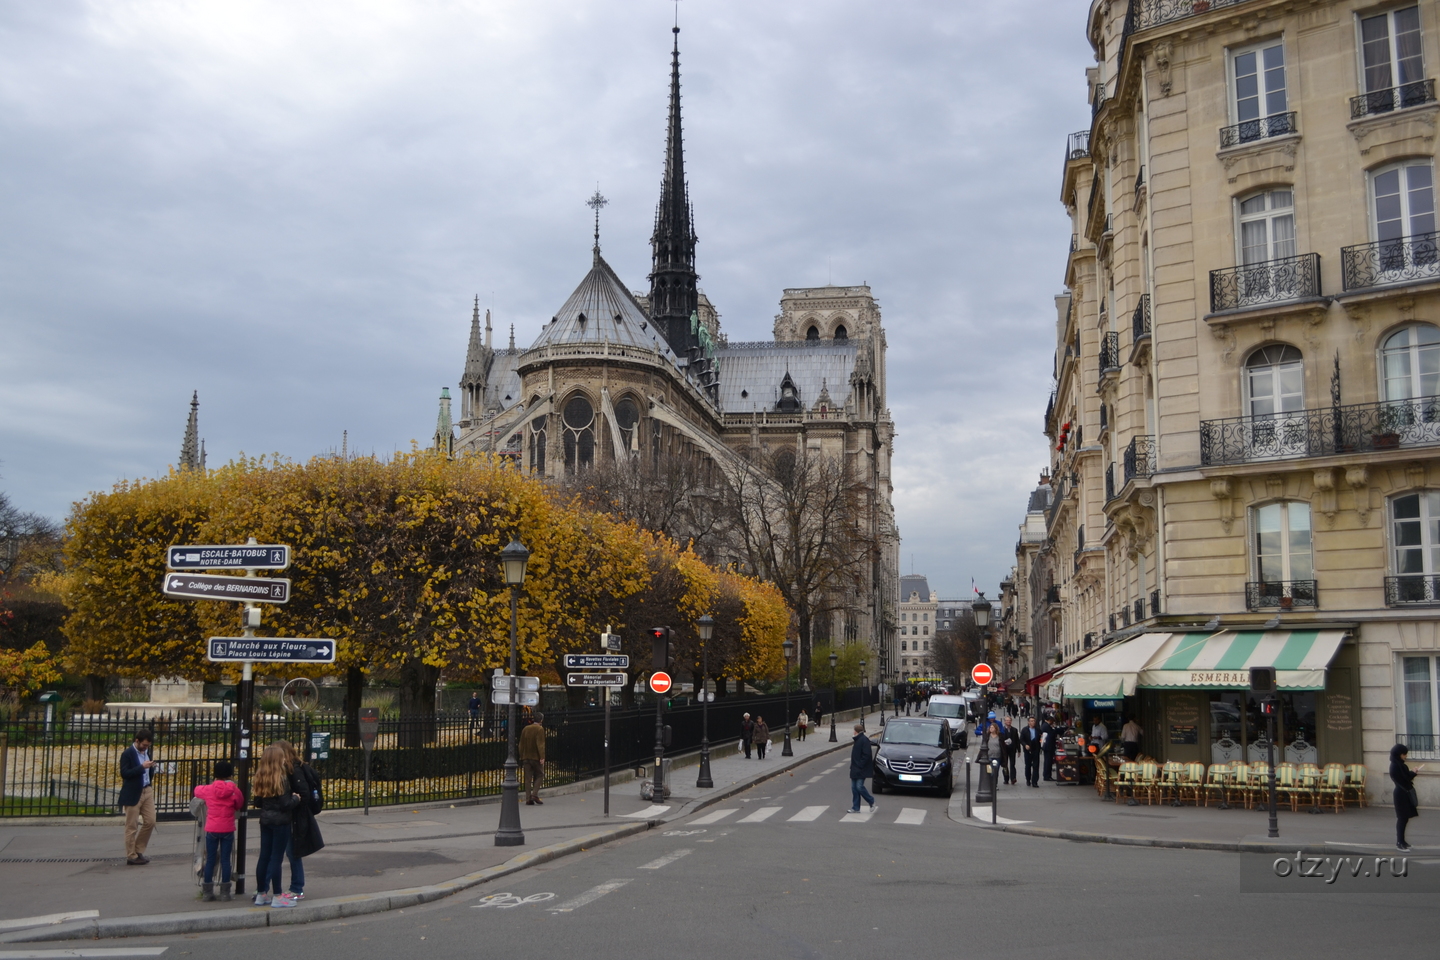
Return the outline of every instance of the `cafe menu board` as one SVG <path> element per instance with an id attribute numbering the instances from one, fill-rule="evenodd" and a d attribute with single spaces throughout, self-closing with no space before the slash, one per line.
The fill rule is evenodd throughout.
<path id="1" fill-rule="evenodd" d="M 1169 729 L 1169 740 L 1170 744 L 1189 745 L 1198 744 L 1198 726 L 1193 724 L 1170 724 Z"/>

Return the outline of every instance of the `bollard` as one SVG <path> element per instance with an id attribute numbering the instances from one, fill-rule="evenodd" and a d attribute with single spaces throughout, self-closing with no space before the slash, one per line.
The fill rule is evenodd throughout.
<path id="1" fill-rule="evenodd" d="M 968 820 L 972 815 L 972 809 L 971 800 L 972 796 L 971 787 L 971 762 L 967 756 L 965 764 L 966 775 L 965 796 L 966 803 L 965 806 L 966 810 L 965 815 Z"/>

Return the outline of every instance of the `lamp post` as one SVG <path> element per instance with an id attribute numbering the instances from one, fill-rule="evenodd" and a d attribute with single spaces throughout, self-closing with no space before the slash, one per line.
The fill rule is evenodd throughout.
<path id="1" fill-rule="evenodd" d="M 790 757 L 794 755 L 791 742 L 789 708 L 790 682 L 790 661 L 795 644 L 787 638 L 782 645 L 784 652 L 786 667 L 785 729 L 781 757 Z"/>
<path id="2" fill-rule="evenodd" d="M 708 644 L 713 634 L 714 620 L 709 614 L 700 617 L 697 623 L 699 636 L 702 642 L 702 670 L 701 687 L 702 709 L 702 738 L 700 766 L 696 784 L 697 788 L 714 788 L 710 765 L 708 730 L 708 711 L 709 693 L 707 688 L 708 678 Z"/>
<path id="3" fill-rule="evenodd" d="M 982 709 L 982 713 L 986 714 L 987 718 L 981 732 L 980 745 L 976 760 L 981 764 L 975 799 L 976 804 L 986 803 L 995 804 L 995 785 L 988 745 L 988 709 Z M 988 628 L 992 606 L 981 591 L 977 600 L 972 602 L 971 607 L 976 625 L 982 632 L 982 637 L 988 641 Z M 988 697 L 982 702 L 988 705 Z"/>
<path id="4" fill-rule="evenodd" d="M 494 839 L 497 846 L 523 845 L 525 841 L 520 820 L 516 749 L 516 738 L 518 685 L 515 678 L 517 673 L 517 615 L 518 593 L 524 581 L 530 551 L 520 542 L 514 539 L 500 553 L 505 583 L 510 586 L 510 630 L 509 695 L 507 709 L 507 758 L 504 764 L 500 821 Z"/>
<path id="5" fill-rule="evenodd" d="M 867 662 L 863 657 L 859 662 L 861 673 L 862 706 L 860 712 L 860 723 L 863 730 L 864 726 L 867 702 L 866 671 Z"/>
<path id="6" fill-rule="evenodd" d="M 829 742 L 834 743 L 838 742 L 835 721 L 835 714 L 838 707 L 836 684 L 836 669 L 839 657 L 833 652 L 828 657 L 831 673 L 832 685 L 832 704 L 830 714 L 831 718 Z"/>

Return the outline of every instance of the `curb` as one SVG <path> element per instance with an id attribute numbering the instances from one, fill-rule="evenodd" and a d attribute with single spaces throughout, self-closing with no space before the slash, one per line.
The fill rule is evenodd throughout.
<path id="1" fill-rule="evenodd" d="M 847 744 L 842 742 L 788 764 L 782 765 L 752 780 L 736 783 L 685 804 L 671 816 L 625 824 L 523 853 L 501 864 L 433 885 L 301 902 L 297 907 L 276 910 L 268 907 L 243 907 L 226 910 L 200 911 L 107 919 L 97 918 L 13 931 L 0 936 L 0 943 L 25 943 L 202 933 L 310 923 L 383 912 L 432 902 L 537 865 L 638 834 L 699 811 L 808 762 L 843 749 Z"/>
<path id="2" fill-rule="evenodd" d="M 1296 852 L 1320 855 L 1336 853 L 1337 847 L 1327 843 L 1317 844 L 1309 842 L 1287 844 L 1283 841 L 1213 841 L 1194 839 L 1173 839 L 1128 835 L 1110 835 L 1092 832 L 1066 830 L 1014 824 L 993 824 L 971 818 L 957 820 L 953 822 L 986 830 L 1057 840 L 1141 847 L 1248 853 Z M 1384 845 L 1344 844 L 1344 846 L 1371 847 L 1382 852 L 1387 849 Z"/>

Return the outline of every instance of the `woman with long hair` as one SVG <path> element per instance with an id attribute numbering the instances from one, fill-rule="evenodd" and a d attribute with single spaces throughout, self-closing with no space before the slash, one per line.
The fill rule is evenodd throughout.
<path id="1" fill-rule="evenodd" d="M 260 849 L 255 868 L 256 884 L 255 906 L 293 907 L 296 903 L 292 896 L 281 892 L 282 868 L 292 829 L 294 809 L 301 803 L 301 796 L 292 789 L 287 751 L 277 743 L 271 743 L 262 754 L 252 781 L 252 805 L 260 810 Z"/>
<path id="2" fill-rule="evenodd" d="M 1405 762 L 1409 747 L 1403 744 L 1397 744 L 1391 748 L 1389 774 L 1394 784 L 1393 801 L 1397 818 L 1397 850 L 1408 852 L 1411 848 L 1406 839 L 1406 832 L 1408 820 L 1418 815 L 1418 798 L 1413 784 L 1420 767 L 1412 771 Z"/>
<path id="3" fill-rule="evenodd" d="M 297 901 L 304 899 L 305 875 L 303 858 L 323 846 L 313 814 L 318 811 L 318 804 L 320 783 L 318 774 L 307 764 L 296 747 L 288 740 L 280 740 L 275 743 L 285 751 L 291 791 L 300 795 L 303 802 L 294 810 L 291 836 L 285 852 L 290 866 L 290 881 L 287 892 L 290 898 Z"/>

